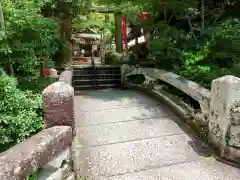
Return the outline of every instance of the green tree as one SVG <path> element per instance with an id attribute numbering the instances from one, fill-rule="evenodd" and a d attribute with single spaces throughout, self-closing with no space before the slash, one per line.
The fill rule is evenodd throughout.
<path id="1" fill-rule="evenodd" d="M 57 46 L 55 41 L 58 37 L 58 29 L 57 25 L 56 20 L 49 18 L 45 18 L 40 14 L 43 3 L 42 1 L 25 0 L 21 1 L 9 0 L 3 0 L 1 3 L 3 10 L 4 17 L 5 23 L 5 28 L 0 29 L 0 65 L 4 67 L 9 73 L 9 63 L 12 63 L 15 72 L 24 76 L 35 75 L 39 74 L 40 64 L 39 59 L 40 55 L 48 55 L 51 61 L 51 56 L 56 52 Z M 11 62 L 8 60 L 11 59 Z"/>

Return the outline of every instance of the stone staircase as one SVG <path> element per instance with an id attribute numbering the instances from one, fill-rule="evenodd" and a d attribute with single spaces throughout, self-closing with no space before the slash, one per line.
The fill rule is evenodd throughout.
<path id="1" fill-rule="evenodd" d="M 98 66 L 94 67 L 90 66 L 81 66 L 79 67 L 74 67 L 73 72 L 73 81 L 72 83 L 75 91 L 84 90 L 102 89 L 115 88 L 120 88 L 121 86 L 121 72 L 120 67 L 106 66 Z"/>

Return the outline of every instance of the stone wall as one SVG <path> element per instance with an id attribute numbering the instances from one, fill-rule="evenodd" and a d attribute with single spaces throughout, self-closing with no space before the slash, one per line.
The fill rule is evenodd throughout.
<path id="1" fill-rule="evenodd" d="M 127 65 L 121 66 L 122 79 L 122 83 L 124 83 L 129 75 L 137 74 L 141 74 L 145 75 L 146 79 L 148 85 L 152 78 L 161 80 L 177 88 L 194 99 L 199 102 L 201 109 L 202 113 L 200 119 L 202 119 L 207 123 L 208 133 L 208 141 L 216 150 L 220 156 L 229 160 L 233 161 L 240 162 L 240 79 L 236 77 L 232 76 L 227 76 L 221 77 L 212 81 L 211 92 L 207 89 L 202 87 L 196 83 L 192 81 L 186 79 L 176 74 L 162 70 L 151 68 L 141 68 L 131 67 Z M 156 88 L 153 87 L 157 85 L 152 85 L 153 92 Z M 199 118 L 196 114 L 194 118 Z"/>
<path id="2" fill-rule="evenodd" d="M 71 68 L 67 68 L 60 76 L 59 81 L 52 84 L 45 88 L 43 92 L 44 100 L 44 117 L 45 129 L 39 133 L 20 143 L 6 151 L 0 154 L 0 180 L 25 180 L 30 175 L 39 169 L 43 169 L 44 172 L 47 170 L 55 168 L 55 171 L 46 176 L 46 173 L 41 173 L 38 179 L 44 178 L 45 179 L 74 179 L 75 176 L 73 172 L 72 157 L 71 147 L 74 134 L 74 122 L 75 124 L 73 101 L 74 93 L 72 85 L 71 87 L 72 77 L 72 72 Z M 66 151 L 65 156 L 61 154 Z"/>

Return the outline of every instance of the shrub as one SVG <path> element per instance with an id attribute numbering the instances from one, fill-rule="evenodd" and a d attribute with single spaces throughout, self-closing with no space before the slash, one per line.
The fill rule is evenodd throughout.
<path id="1" fill-rule="evenodd" d="M 18 80 L 19 82 L 19 88 L 22 90 L 30 90 L 37 93 L 41 93 L 44 89 L 46 87 L 50 84 L 56 82 L 57 80 L 57 78 L 49 77 L 25 77 L 27 78 L 22 78 Z"/>
<path id="2" fill-rule="evenodd" d="M 1 4 L 4 16 L 5 28 L 0 28 L 0 66 L 4 67 L 7 73 L 13 75 L 21 75 L 22 77 L 38 75 L 40 70 L 40 57 L 45 58 L 47 54 L 49 58 L 48 66 L 53 66 L 54 64 L 52 60 L 53 55 L 58 51 L 58 45 L 56 41 L 59 37 L 58 21 L 53 18 L 46 18 L 42 17 L 41 13 L 41 9 L 45 1 L 35 0 L 24 0 L 20 1 L 10 0 L 1 0 Z"/>
<path id="3" fill-rule="evenodd" d="M 0 115 L 1 113 L 0 120 L 0 145 L 2 145 L 18 143 L 31 135 L 36 133 L 43 129 L 43 102 L 41 94 L 35 94 L 30 91 L 22 91 L 17 88 L 17 81 L 15 78 L 5 75 L 0 75 Z"/>

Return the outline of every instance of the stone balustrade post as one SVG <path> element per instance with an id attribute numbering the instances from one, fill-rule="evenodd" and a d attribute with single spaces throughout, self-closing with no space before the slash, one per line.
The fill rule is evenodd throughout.
<path id="1" fill-rule="evenodd" d="M 236 160 L 236 158 L 240 158 L 240 98 L 240 78 L 235 77 L 230 75 L 227 75 L 216 79 L 212 81 L 211 94 L 210 110 L 209 119 L 209 141 L 215 148 L 219 152 L 220 156 L 232 160 Z"/>
<path id="2" fill-rule="evenodd" d="M 45 128 L 49 128 L 55 126 L 69 126 L 73 128 L 73 133 L 74 131 L 75 126 L 74 105 L 74 91 L 73 87 L 68 84 L 67 83 L 62 81 L 59 81 L 52 84 L 45 88 L 43 92 L 44 100 L 44 114 Z"/>

